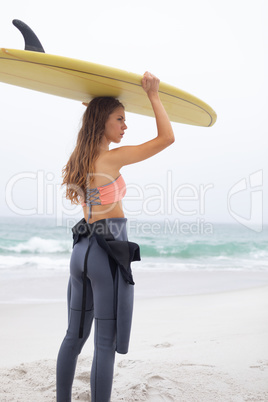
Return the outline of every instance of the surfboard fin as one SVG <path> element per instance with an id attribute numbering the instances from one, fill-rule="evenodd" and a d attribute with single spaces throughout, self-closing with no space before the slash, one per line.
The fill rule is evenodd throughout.
<path id="1" fill-rule="evenodd" d="M 38 38 L 29 26 L 20 20 L 14 19 L 12 22 L 15 27 L 19 29 L 19 30 L 22 34 L 24 38 L 25 44 L 25 50 L 45 53 L 45 51 Z"/>

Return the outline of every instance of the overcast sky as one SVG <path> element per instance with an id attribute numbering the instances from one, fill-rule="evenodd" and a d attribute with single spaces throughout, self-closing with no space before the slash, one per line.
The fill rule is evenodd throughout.
<path id="1" fill-rule="evenodd" d="M 266 1 L 230 0 L 201 0 L 130 1 L 58 1 L 9 0 L 1 11 L 0 40 L 1 47 L 23 49 L 24 43 L 21 33 L 12 25 L 12 18 L 21 19 L 35 31 L 47 53 L 85 60 L 141 74 L 148 69 L 163 81 L 178 87 L 202 99 L 216 111 L 218 119 L 213 128 L 202 128 L 173 123 L 176 141 L 171 147 L 149 160 L 121 169 L 129 189 L 125 204 L 127 217 L 158 219 L 171 216 L 182 221 L 202 219 L 207 222 L 233 222 L 245 220 L 268 223 L 268 191 L 267 187 L 268 161 L 267 154 L 268 134 L 267 125 L 268 87 L 267 70 L 268 26 L 267 22 L 268 8 Z M 57 197 L 62 167 L 66 162 L 74 146 L 84 107 L 78 102 L 32 91 L 0 83 L 1 135 L 2 145 L 0 149 L 1 179 L 0 215 L 5 216 L 17 213 L 60 214 L 61 202 Z M 156 133 L 154 119 L 126 113 L 128 129 L 121 145 L 137 144 L 152 138 Z M 190 201 L 182 200 L 182 196 L 190 196 Z M 81 208 L 77 208 L 77 217 L 81 216 Z M 263 204 L 263 216 L 259 213 Z M 68 202 L 63 208 L 70 209 Z"/>

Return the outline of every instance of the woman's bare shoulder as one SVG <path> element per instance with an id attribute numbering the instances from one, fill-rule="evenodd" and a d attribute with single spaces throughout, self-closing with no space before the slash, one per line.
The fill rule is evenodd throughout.
<path id="1" fill-rule="evenodd" d="M 110 179 L 115 179 L 119 176 L 120 172 L 118 166 L 116 162 L 116 157 L 114 157 L 112 150 L 102 152 L 96 160 L 95 163 L 95 172 L 98 176 L 102 175 L 108 178 L 108 175 Z"/>

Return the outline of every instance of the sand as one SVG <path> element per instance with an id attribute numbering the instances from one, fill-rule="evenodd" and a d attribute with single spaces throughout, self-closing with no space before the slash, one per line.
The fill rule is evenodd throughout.
<path id="1" fill-rule="evenodd" d="M 232 272 L 205 272 L 157 273 L 150 279 L 148 274 L 140 272 L 136 276 L 136 296 L 130 350 L 127 355 L 116 355 L 114 383 L 111 401 L 176 401 L 189 402 L 268 401 L 268 273 Z M 66 305 L 64 301 L 50 302 L 43 297 L 49 281 L 39 281 L 41 302 L 30 303 L 25 299 L 18 303 L 14 300 L 0 304 L 1 323 L 0 334 L 1 341 L 0 348 L 1 363 L 0 376 L 0 402 L 17 401 L 30 402 L 55 401 L 55 368 L 57 352 L 65 332 L 67 320 Z M 90 391 L 89 382 L 93 348 L 93 332 L 79 359 L 73 390 L 73 400 L 90 401 Z M 68 276 L 61 275 L 55 282 L 63 289 Z M 19 287 L 32 294 L 25 284 Z M 53 284 L 50 295 L 53 300 Z"/>

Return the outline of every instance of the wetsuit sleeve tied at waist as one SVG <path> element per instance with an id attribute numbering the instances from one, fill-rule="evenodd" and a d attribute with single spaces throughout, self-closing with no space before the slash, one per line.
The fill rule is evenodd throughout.
<path id="1" fill-rule="evenodd" d="M 140 261 L 140 249 L 138 244 L 131 242 L 127 241 L 107 240 L 102 236 L 95 234 L 95 236 L 100 247 L 102 247 L 107 253 L 118 265 L 120 269 L 122 276 L 126 283 L 133 285 L 135 284 L 133 280 L 132 271 L 131 273 L 130 263 L 134 261 Z"/>
<path id="2" fill-rule="evenodd" d="M 106 241 L 102 236 L 96 235 L 97 242 L 107 253 L 109 257 L 111 271 L 112 269 L 113 261 L 119 268 L 115 277 L 116 295 L 116 351 L 121 354 L 126 354 L 128 351 L 131 329 L 133 309 L 134 297 L 134 283 L 130 266 L 131 262 L 140 260 L 140 250 L 138 244 L 126 241 L 118 241 L 114 240 Z"/>

